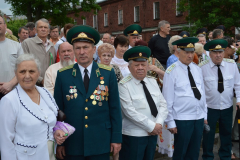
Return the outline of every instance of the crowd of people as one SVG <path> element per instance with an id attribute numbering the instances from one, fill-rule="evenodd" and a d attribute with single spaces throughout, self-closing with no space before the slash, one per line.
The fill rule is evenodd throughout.
<path id="1" fill-rule="evenodd" d="M 72 160 L 109 160 L 111 155 L 114 160 L 153 160 L 156 151 L 166 154 L 174 160 L 198 160 L 200 147 L 202 145 L 203 151 L 202 160 L 214 160 L 213 151 L 216 127 L 218 122 L 221 143 L 218 153 L 221 160 L 239 159 L 232 151 L 232 140 L 239 140 L 236 115 L 237 106 L 240 106 L 240 60 L 237 51 L 240 46 L 240 35 L 236 35 L 236 39 L 224 35 L 225 28 L 222 24 L 212 31 L 202 28 L 197 31 L 196 35 L 191 36 L 187 31 L 183 31 L 178 35 L 170 35 L 171 26 L 169 22 L 164 20 L 159 22 L 157 34 L 151 38 L 149 42 L 143 41 L 141 25 L 133 24 L 124 29 L 123 35 L 114 36 L 109 33 L 105 33 L 101 36 L 95 28 L 85 25 L 66 24 L 61 29 L 57 26 L 51 26 L 47 19 L 43 18 L 19 28 L 18 37 L 14 36 L 8 28 L 4 18 L 0 16 L 0 122 L 1 126 L 0 139 L 0 154 L 2 160 L 53 160 L 57 159 Z M 54 129 L 58 121 L 63 121 L 76 129 L 74 133 Z"/>

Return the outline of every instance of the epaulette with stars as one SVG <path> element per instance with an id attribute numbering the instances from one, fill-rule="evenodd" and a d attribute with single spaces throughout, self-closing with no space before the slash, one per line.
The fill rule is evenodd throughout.
<path id="1" fill-rule="evenodd" d="M 235 63 L 236 62 L 232 59 L 223 58 L 223 61 L 231 63 Z"/>
<path id="2" fill-rule="evenodd" d="M 170 73 L 176 66 L 176 64 L 174 62 L 172 65 L 167 68 L 166 73 Z"/>
<path id="3" fill-rule="evenodd" d="M 200 67 L 204 66 L 204 65 L 209 63 L 209 60 L 204 60 L 206 61 L 202 61 L 198 66 Z"/>

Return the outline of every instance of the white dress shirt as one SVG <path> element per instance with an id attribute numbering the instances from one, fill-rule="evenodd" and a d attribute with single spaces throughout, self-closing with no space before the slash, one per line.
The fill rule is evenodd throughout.
<path id="1" fill-rule="evenodd" d="M 233 104 L 233 89 L 235 89 L 236 96 L 237 100 L 237 102 L 240 102 L 240 80 L 239 71 L 236 64 L 234 60 L 228 59 L 223 59 L 220 66 L 224 81 L 223 80 L 224 90 L 221 94 L 218 90 L 218 67 L 213 63 L 211 59 L 207 60 L 209 61 L 204 61 L 200 64 L 198 65 L 201 67 L 203 74 L 204 82 L 205 86 L 206 98 L 207 104 L 209 108 L 222 110 L 231 107 Z"/>
<path id="2" fill-rule="evenodd" d="M 201 70 L 196 64 L 192 63 L 189 64 L 190 70 L 196 85 L 196 86 L 201 94 L 201 99 L 199 100 L 195 98 L 190 82 L 188 75 L 188 66 L 182 63 L 178 59 L 178 61 L 169 66 L 165 73 L 163 81 L 163 95 L 166 100 L 169 113 L 167 119 L 164 121 L 168 124 L 168 129 L 176 127 L 175 120 L 197 120 L 202 118 L 207 119 L 207 108 L 204 88 L 204 84 Z"/>
<path id="3" fill-rule="evenodd" d="M 120 59 L 116 57 L 116 56 L 115 54 L 111 61 L 111 64 L 114 64 L 118 66 L 123 76 L 124 77 L 125 77 L 130 74 L 130 72 L 128 66 L 129 65 L 128 62 L 127 63 L 124 59 Z"/>
<path id="4" fill-rule="evenodd" d="M 151 78 L 145 77 L 143 81 L 145 82 L 146 86 L 150 93 L 155 103 L 158 110 L 158 114 L 155 118 L 152 114 L 143 89 L 143 85 L 139 82 L 141 81 L 136 79 L 130 74 L 122 79 L 119 84 L 119 91 L 122 113 L 122 134 L 126 135 L 139 137 L 142 136 L 149 136 L 148 133 L 152 132 L 157 122 L 163 126 L 164 121 L 166 118 L 168 113 L 167 109 L 166 102 L 161 93 L 157 83 L 155 79 Z"/>
<path id="5" fill-rule="evenodd" d="M 84 73 L 85 68 L 78 64 L 82 77 L 82 78 L 84 82 L 85 71 Z M 93 63 L 91 63 L 86 69 L 88 70 L 88 75 L 90 80 L 91 70 L 92 72 L 92 67 Z"/>

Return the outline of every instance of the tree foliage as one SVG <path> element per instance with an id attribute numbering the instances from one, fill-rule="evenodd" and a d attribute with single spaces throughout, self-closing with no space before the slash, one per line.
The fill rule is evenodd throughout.
<path id="1" fill-rule="evenodd" d="M 75 14 L 76 18 L 77 17 L 80 10 L 79 8 L 81 7 L 82 11 L 87 12 L 95 11 L 101 9 L 99 5 L 97 3 L 96 5 L 96 0 L 45 0 L 5 0 L 5 2 L 11 4 L 11 11 L 12 11 L 14 15 L 25 15 L 27 18 L 28 22 L 34 22 L 41 18 L 45 18 L 49 20 L 50 20 L 52 25 L 63 25 L 65 24 L 74 21 L 70 18 L 66 16 L 70 12 L 76 13 Z"/>
<path id="2" fill-rule="evenodd" d="M 193 26 L 189 28 L 184 28 L 190 31 L 194 36 L 195 34 L 197 29 L 204 27 L 208 27 L 208 30 L 212 30 L 216 28 L 219 25 L 224 25 L 228 34 L 231 34 L 231 27 L 236 26 L 234 27 L 239 27 L 240 25 L 240 16 L 239 12 L 240 6 L 240 1 L 238 0 L 180 0 L 180 2 L 178 6 L 178 11 L 187 12 L 188 12 L 188 16 L 186 18 L 187 21 L 193 25 Z"/>
<path id="3" fill-rule="evenodd" d="M 18 29 L 21 27 L 25 26 L 27 22 L 27 20 L 25 19 L 17 19 L 15 20 L 11 20 L 8 22 L 7 23 L 7 28 L 9 28 L 13 33 L 13 35 L 18 36 Z"/>

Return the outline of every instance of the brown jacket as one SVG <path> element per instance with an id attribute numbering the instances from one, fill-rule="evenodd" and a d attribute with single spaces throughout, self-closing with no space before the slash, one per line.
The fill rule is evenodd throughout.
<path id="1" fill-rule="evenodd" d="M 39 61 L 41 65 L 41 71 L 40 76 L 38 80 L 38 83 L 42 81 L 44 77 L 45 73 L 45 72 L 50 65 L 54 63 L 55 63 L 56 57 L 56 51 L 55 51 L 53 43 L 49 41 L 50 45 L 50 48 L 49 48 L 46 53 L 46 50 L 41 40 L 38 36 L 34 36 L 36 37 L 26 39 L 22 42 L 22 46 L 24 53 L 30 53 L 34 55 Z M 53 58 L 51 62 L 50 61 L 50 60 L 51 54 Z"/>

